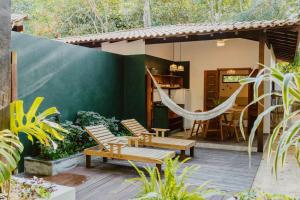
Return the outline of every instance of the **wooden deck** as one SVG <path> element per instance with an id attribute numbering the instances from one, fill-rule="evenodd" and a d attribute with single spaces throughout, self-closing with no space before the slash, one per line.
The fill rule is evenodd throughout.
<path id="1" fill-rule="evenodd" d="M 50 177 L 44 178 L 48 180 L 59 184 L 76 187 L 76 199 L 81 200 L 101 199 L 104 200 L 123 200 L 133 198 L 138 192 L 138 184 L 132 184 L 125 181 L 127 179 L 138 176 L 137 175 L 133 168 L 125 161 L 108 160 L 108 163 L 102 163 L 100 158 L 96 159 L 93 159 L 94 168 L 87 169 L 83 166 L 80 166 L 65 173 Z M 201 168 L 189 179 L 189 183 L 198 185 L 207 181 L 212 181 L 208 186 L 230 193 L 246 190 L 251 188 L 254 179 L 262 156 L 260 153 L 254 153 L 252 159 L 252 167 L 249 168 L 248 156 L 246 152 L 206 149 L 195 149 L 195 158 L 186 163 L 185 165 L 191 165 L 193 164 L 200 165 Z M 214 198 L 220 200 L 225 198 L 219 197 Z"/>

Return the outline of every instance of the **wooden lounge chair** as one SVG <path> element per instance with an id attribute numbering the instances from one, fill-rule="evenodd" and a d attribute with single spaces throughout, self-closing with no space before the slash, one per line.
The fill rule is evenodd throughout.
<path id="1" fill-rule="evenodd" d="M 196 142 L 195 140 L 191 140 L 172 138 L 165 137 L 165 132 L 169 130 L 169 129 L 152 128 L 155 132 L 155 136 L 154 137 L 153 133 L 149 133 L 137 120 L 133 119 L 129 119 L 127 120 L 123 120 L 121 121 L 122 125 L 128 129 L 133 135 L 135 137 L 131 138 L 131 141 L 129 138 L 129 143 L 133 143 L 132 142 L 137 140 L 138 138 L 139 142 L 137 143 L 147 146 L 176 150 L 180 150 L 180 158 L 182 159 L 186 157 L 185 152 L 186 150 L 190 150 L 190 156 L 193 157 L 194 155 L 194 149 Z M 159 137 L 160 132 L 161 133 L 161 137 Z"/>
<path id="2" fill-rule="evenodd" d="M 129 147 L 124 144 L 105 127 L 102 125 L 93 126 L 85 127 L 85 129 L 90 136 L 100 145 L 83 150 L 86 157 L 86 167 L 91 167 L 91 156 L 99 156 L 103 157 L 104 162 L 109 158 L 123 160 L 128 160 L 156 164 L 156 166 L 160 171 L 162 164 L 166 158 L 171 158 L 175 157 L 175 152 L 173 151 L 144 148 Z"/>

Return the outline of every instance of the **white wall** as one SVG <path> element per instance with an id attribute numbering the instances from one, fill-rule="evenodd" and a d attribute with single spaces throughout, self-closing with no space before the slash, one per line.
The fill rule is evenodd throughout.
<path id="1" fill-rule="evenodd" d="M 112 43 L 107 42 L 103 43 L 102 42 L 101 50 L 104 51 L 118 54 L 125 55 L 132 55 L 141 54 L 145 54 L 145 42 L 142 40 L 136 40 L 138 41 L 126 42 L 128 41 L 123 41 Z"/>
<path id="2" fill-rule="evenodd" d="M 203 109 L 204 101 L 204 70 L 215 70 L 218 68 L 250 68 L 257 67 L 258 61 L 258 42 L 242 39 L 231 39 L 225 41 L 226 45 L 223 47 L 216 47 L 216 40 L 191 42 L 185 42 L 181 44 L 181 61 L 190 61 L 190 78 L 191 100 L 191 110 Z M 169 44 L 160 44 L 146 45 L 146 54 L 166 59 L 173 60 L 173 44 L 167 43 Z M 266 49 L 265 57 L 266 65 L 271 65 L 271 50 Z M 175 61 L 180 61 L 179 51 L 180 47 L 180 43 L 175 43 Z M 267 126 L 264 131 L 270 131 Z M 269 122 L 268 118 L 265 122 Z M 269 101 L 265 104 L 268 105 Z"/>

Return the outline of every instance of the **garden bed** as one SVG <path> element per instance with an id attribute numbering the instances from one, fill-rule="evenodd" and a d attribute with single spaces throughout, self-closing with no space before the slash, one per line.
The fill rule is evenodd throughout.
<path id="1" fill-rule="evenodd" d="M 42 199 L 59 200 L 63 199 L 68 200 L 75 200 L 76 191 L 75 188 L 54 184 L 43 180 L 43 179 L 35 177 L 28 179 L 30 178 L 16 177 L 12 177 L 11 182 L 9 199 L 12 200 L 17 200 L 38 199 L 36 200 Z M 0 199 L 6 200 L 7 199 L 7 193 L 0 193 Z"/>

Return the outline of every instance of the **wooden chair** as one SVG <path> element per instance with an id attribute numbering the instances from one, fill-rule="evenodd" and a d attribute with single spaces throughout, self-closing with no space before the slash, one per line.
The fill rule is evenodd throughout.
<path id="1" fill-rule="evenodd" d="M 231 133 L 232 130 L 233 132 L 237 142 L 241 141 L 240 140 L 239 131 L 240 133 L 239 115 L 240 113 L 232 111 L 230 112 L 226 112 L 222 114 L 224 115 L 220 117 L 220 127 L 221 139 L 223 142 L 224 136 L 223 128 L 226 127 L 227 129 L 227 131 L 228 137 Z M 231 117 L 231 119 L 228 118 Z"/>
<path id="2" fill-rule="evenodd" d="M 106 128 L 102 125 L 93 126 L 85 127 L 86 132 L 100 145 L 94 147 L 88 148 L 83 151 L 86 157 L 86 167 L 91 167 L 91 156 L 99 156 L 103 157 L 104 162 L 109 158 L 114 159 L 135 161 L 147 163 L 151 163 L 156 164 L 157 168 L 161 171 L 161 166 L 166 158 L 172 158 L 176 156 L 174 151 L 163 150 L 144 148 L 130 147 L 123 143 Z"/>
<path id="3" fill-rule="evenodd" d="M 128 140 L 131 141 L 139 140 L 139 144 L 146 146 L 162 148 L 176 150 L 180 150 L 180 158 L 182 159 L 186 157 L 185 152 L 186 150 L 190 150 L 190 156 L 193 157 L 194 155 L 194 149 L 196 142 L 195 140 L 191 140 L 172 138 L 165 137 L 165 132 L 169 130 L 167 129 L 154 128 L 152 129 L 156 132 L 154 133 L 149 133 L 137 120 L 133 119 L 129 119 L 127 120 L 123 120 L 121 121 L 122 125 L 128 129 L 133 135 L 134 137 Z"/>
<path id="4" fill-rule="evenodd" d="M 203 131 L 204 133 L 205 127 L 206 122 L 201 120 L 194 120 L 193 125 L 191 130 L 191 134 L 190 137 L 192 137 L 194 132 L 194 129 L 196 129 L 196 135 L 197 137 L 199 133 L 199 129 L 202 133 Z M 196 110 L 195 112 L 202 112 L 202 110 L 198 109 L 200 110 Z M 197 130 L 196 128 L 197 126 Z"/>

